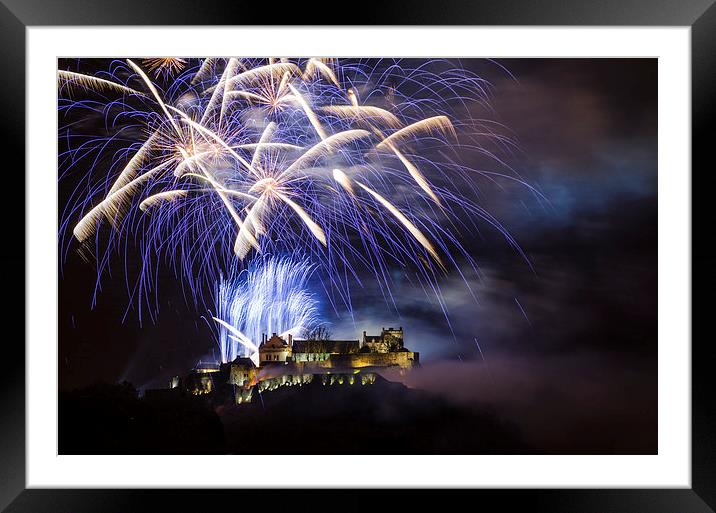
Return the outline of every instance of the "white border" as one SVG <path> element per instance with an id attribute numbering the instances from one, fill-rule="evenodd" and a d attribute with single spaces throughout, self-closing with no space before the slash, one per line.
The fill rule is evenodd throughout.
<path id="1" fill-rule="evenodd" d="M 280 485 L 305 486 L 578 487 L 690 487 L 690 28 L 405 28 L 259 28 L 222 27 L 200 28 L 104 28 L 28 27 L 27 32 L 27 256 L 27 487 L 228 487 L 276 485 L 274 470 L 295 459 L 299 468 L 325 469 L 321 472 L 293 472 Z M 56 435 L 57 327 L 57 297 L 51 292 L 57 280 L 56 210 L 56 57 L 61 56 L 144 56 L 149 55 L 216 56 L 220 55 L 255 56 L 277 55 L 522 57 L 527 56 L 586 57 L 659 57 L 659 183 L 659 336 L 658 387 L 659 456 L 370 456 L 58 456 Z M 182 468 L 203 469 L 199 472 L 181 472 Z M 241 474 L 238 468 L 255 469 Z"/>

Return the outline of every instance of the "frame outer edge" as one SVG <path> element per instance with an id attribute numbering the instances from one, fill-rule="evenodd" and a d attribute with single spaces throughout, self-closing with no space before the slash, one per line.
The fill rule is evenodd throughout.
<path id="1" fill-rule="evenodd" d="M 705 319 L 712 318 L 713 302 L 708 299 L 716 286 L 715 257 L 705 242 L 696 243 L 695 234 L 700 233 L 703 241 L 707 240 L 705 236 L 711 232 L 714 215 L 711 208 L 713 188 L 716 184 L 713 169 L 713 147 L 716 135 L 716 4 L 714 4 L 692 25 L 692 238 L 692 278 L 695 269 L 699 269 L 698 280 L 692 280 L 692 488 L 712 509 L 716 509 L 716 404 L 713 398 L 713 392 L 716 387 L 713 368 L 712 330 Z M 693 186 L 697 180 L 698 187 Z"/>
<path id="2" fill-rule="evenodd" d="M 381 0 L 361 3 L 361 8 L 353 10 L 350 17 L 337 14 L 335 2 L 312 2 L 308 17 L 304 6 L 287 4 L 267 14 L 265 10 L 255 8 L 256 3 L 245 0 L 204 1 L 192 0 L 126 0 L 119 2 L 112 0 L 2 0 L 25 25 L 237 25 L 241 24 L 274 25 L 294 24 L 308 19 L 308 25 L 551 25 L 647 25 L 656 26 L 673 25 L 690 26 L 712 4 L 714 0 L 572 0 L 568 2 L 561 0 L 443 0 L 439 4 L 426 0 L 414 1 L 408 4 L 400 0 Z"/>
<path id="3" fill-rule="evenodd" d="M 23 148 L 16 165 L 24 170 L 25 82 L 25 24 L 49 25 L 66 23 L 91 24 L 97 12 L 84 15 L 69 10 L 59 14 L 57 9 L 67 9 L 69 1 L 61 0 L 53 4 L 29 0 L 25 7 L 15 0 L 0 2 L 0 42 L 6 79 L 1 98 L 4 122 L 1 126 L 7 148 Z M 693 0 L 688 3 L 665 1 L 673 24 L 690 24 L 695 17 L 692 28 L 692 102 L 697 108 L 692 109 L 693 161 L 710 158 L 709 145 L 713 144 L 715 134 L 716 103 L 716 6 L 712 5 L 713 0 Z M 24 347 L 4 337 L 4 347 L 15 365 L 2 374 L 0 393 L 3 414 L 0 418 L 0 455 L 0 510 L 12 501 L 25 486 L 25 418 Z M 692 348 L 693 417 L 692 436 L 692 489 L 712 508 L 716 502 L 716 438 L 716 410 L 710 393 L 714 386 L 712 364 L 705 347 L 694 344 Z M 702 186 L 693 190 L 693 234 L 697 225 L 707 229 L 710 212 L 697 210 L 695 206 L 697 197 L 705 199 L 711 188 L 705 185 L 706 176 L 713 181 L 713 173 L 706 170 L 699 178 Z M 0 255 L 6 269 L 24 268 L 24 223 L 10 232 L 7 240 L 22 241 L 22 249 L 11 257 Z M 15 301 L 7 316 L 15 319 L 24 318 L 24 273 L 13 272 L 6 276 L 11 285 L 22 289 L 22 301 Z M 634 2 L 628 2 L 626 22 L 643 25 L 663 23 L 663 17 L 644 14 L 647 9 L 634 9 Z M 493 11 L 483 18 L 485 24 L 520 23 L 512 12 L 518 2 L 510 1 L 505 13 L 495 15 Z M 586 7 L 586 1 L 572 23 L 583 24 L 611 23 Z M 694 255 L 699 250 L 693 265 L 716 264 L 716 259 L 707 257 L 701 246 L 692 243 Z M 712 272 L 701 275 L 701 282 L 693 287 L 693 291 L 713 289 L 716 281 Z M 553 24 L 570 24 L 565 14 L 556 16 L 550 8 Z M 707 306 L 694 303 L 692 317 L 698 312 L 704 318 Z M 150 7 L 146 24 L 156 23 L 156 11 Z M 16 205 L 4 203 L 2 208 L 16 217 Z M 546 23 L 544 16 L 539 16 L 526 24 Z M 194 23 L 206 23 L 211 14 L 194 19 Z M 107 7 L 107 15 L 121 6 L 108 7 L 105 2 L 97 2 Z M 607 9 L 606 19 L 616 14 L 613 7 Z M 184 21 L 176 17 L 167 23 L 180 24 Z M 684 8 L 681 15 L 676 15 L 677 3 Z M 17 201 L 24 202 L 24 185 Z M 97 21 L 106 21 L 106 15 L 98 14 Z M 604 8 L 612 3 L 597 2 Z M 470 15 L 463 18 L 469 21 L 475 17 Z M 652 5 L 647 10 L 660 10 Z M 24 332 L 24 320 L 20 329 Z"/>
<path id="4" fill-rule="evenodd" d="M 4 291 L 3 330 L 1 338 L 4 365 L 0 377 L 0 482 L 0 509 L 2 509 L 25 488 L 25 343 L 25 260 L 25 186 L 24 181 L 13 185 L 14 194 L 4 196 L 1 204 L 3 223 L 4 236 L 0 256 L 0 290 Z M 3 149 L 7 152 L 3 159 L 3 170 L 22 170 L 25 177 L 25 52 L 26 44 L 24 24 L 5 5 L 0 3 L 0 58 L 4 77 L 0 99 L 0 130 Z M 17 222 L 20 216 L 23 222 Z"/>

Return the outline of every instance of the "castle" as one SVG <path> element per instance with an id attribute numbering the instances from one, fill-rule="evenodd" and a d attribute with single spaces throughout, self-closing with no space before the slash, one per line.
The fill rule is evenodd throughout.
<path id="1" fill-rule="evenodd" d="M 303 385 L 319 378 L 324 385 L 341 384 L 372 384 L 375 379 L 375 369 L 392 367 L 404 370 L 419 365 L 419 353 L 405 349 L 402 327 L 396 329 L 384 327 L 379 335 L 367 335 L 365 330 L 360 340 L 328 340 L 294 339 L 290 334 L 285 338 L 274 333 L 270 337 L 264 335 L 258 349 L 259 363 L 258 368 L 250 358 L 240 357 L 229 363 L 217 364 L 200 363 L 183 379 L 177 375 L 170 380 L 170 389 L 195 395 L 210 395 L 216 397 L 231 396 L 236 404 L 250 402 L 255 390 L 261 392 L 283 386 Z"/>
<path id="2" fill-rule="evenodd" d="M 404 348 L 403 327 L 396 329 L 392 328 L 383 328 L 380 335 L 370 336 L 364 331 L 361 340 L 296 340 L 289 334 L 285 339 L 274 333 L 270 338 L 265 335 L 259 347 L 259 358 L 260 366 L 274 365 L 283 365 L 299 371 L 323 369 L 355 369 L 369 367 L 385 367 L 396 366 L 402 368 L 409 368 L 418 363 L 419 354 Z"/>

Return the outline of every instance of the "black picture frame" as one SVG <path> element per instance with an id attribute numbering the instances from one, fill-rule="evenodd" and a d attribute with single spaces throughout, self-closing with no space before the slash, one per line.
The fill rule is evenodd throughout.
<path id="1" fill-rule="evenodd" d="M 647 512 L 706 512 L 716 510 L 716 405 L 711 392 L 716 388 L 711 337 L 704 336 L 709 306 L 707 293 L 714 288 L 716 273 L 708 266 L 715 257 L 706 252 L 706 242 L 692 241 L 692 266 L 701 268 L 692 290 L 692 489 L 453 490 L 449 491 L 421 490 L 326 490 L 319 496 L 312 490 L 271 491 L 245 490 L 129 490 L 25 489 L 25 393 L 24 308 L 25 224 L 15 222 L 24 210 L 24 194 L 2 200 L 3 218 L 16 220 L 3 226 L 2 281 L 7 297 L 14 297 L 6 305 L 2 341 L 6 365 L 0 375 L 0 506 L 10 512 L 104 511 L 138 511 L 143 510 L 186 511 L 234 502 L 238 507 L 269 502 L 277 505 L 289 500 L 292 508 L 321 508 L 321 504 L 337 506 L 344 511 L 371 508 L 399 498 L 402 510 L 425 506 L 465 505 L 504 511 Z M 690 26 L 692 47 L 692 168 L 701 170 L 692 174 L 692 234 L 709 232 L 712 215 L 705 205 L 714 179 L 710 150 L 716 137 L 716 7 L 713 0 L 531 0 L 415 2 L 409 6 L 398 0 L 383 0 L 372 5 L 364 3 L 350 13 L 350 25 L 557 25 Z M 16 156 L 15 169 L 24 169 L 25 108 L 27 98 L 25 94 L 25 29 L 29 26 L 64 25 L 214 25 L 347 24 L 335 2 L 325 6 L 312 2 L 310 20 L 300 8 L 283 7 L 268 14 L 244 1 L 155 0 L 0 0 L 0 50 L 3 74 L 1 100 L 3 144 Z M 705 326 L 701 337 L 693 328 Z M 696 303 L 699 292 L 704 300 Z M 290 480 L 276 483 L 290 485 Z"/>

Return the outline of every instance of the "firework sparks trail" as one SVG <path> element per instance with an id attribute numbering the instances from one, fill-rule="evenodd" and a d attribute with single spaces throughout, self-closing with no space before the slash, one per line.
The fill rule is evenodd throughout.
<path id="1" fill-rule="evenodd" d="M 532 324 L 523 307 L 517 298 L 513 298 L 519 309 L 522 315 L 525 319 L 529 325 L 532 328 Z"/>
<path id="2" fill-rule="evenodd" d="M 309 331 L 320 324 L 318 299 L 309 290 L 308 283 L 317 266 L 297 255 L 280 257 L 262 255 L 252 261 L 248 268 L 232 278 L 221 277 L 216 287 L 216 315 L 212 317 L 218 328 L 218 341 L 222 362 L 231 362 L 238 356 L 249 355 L 258 366 L 258 346 L 263 334 L 276 333 L 283 337 L 296 336 L 305 331 Z"/>
<path id="3" fill-rule="evenodd" d="M 461 264 L 475 267 L 475 259 L 460 243 L 483 222 L 495 228 L 522 254 L 516 243 L 499 222 L 475 202 L 480 195 L 476 179 L 518 181 L 538 196 L 542 196 L 509 169 L 486 171 L 472 169 L 457 158 L 464 154 L 486 155 L 501 168 L 495 148 L 509 147 L 513 141 L 499 134 L 497 124 L 474 118 L 468 106 L 488 103 L 488 84 L 475 74 L 445 60 L 426 61 L 416 66 L 399 60 L 275 59 L 210 58 L 206 60 L 168 58 L 145 60 L 114 60 L 107 71 L 84 74 L 67 70 L 58 71 L 60 134 L 69 149 L 60 154 L 61 180 L 73 180 L 74 188 L 62 213 L 59 237 L 64 257 L 74 241 L 93 256 L 98 268 L 97 289 L 113 252 L 132 245 L 141 253 L 135 278 L 126 280 L 131 303 L 151 313 L 159 308 L 155 293 L 159 265 L 163 255 L 195 302 L 235 264 L 247 268 L 264 254 L 288 254 L 299 248 L 319 267 L 331 306 L 351 306 L 350 289 L 363 269 L 373 275 L 388 302 L 392 301 L 390 269 L 401 269 L 440 297 L 438 278 Z"/>

